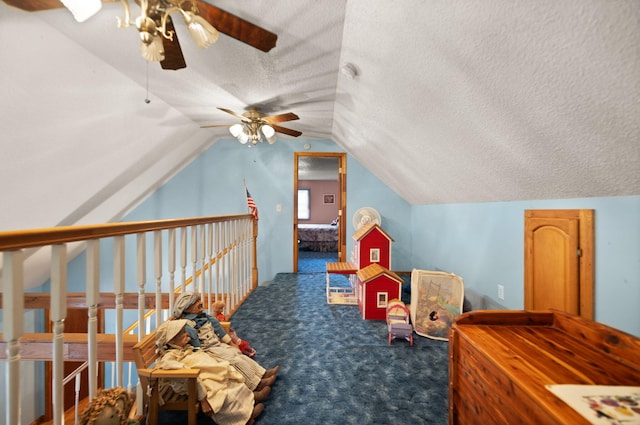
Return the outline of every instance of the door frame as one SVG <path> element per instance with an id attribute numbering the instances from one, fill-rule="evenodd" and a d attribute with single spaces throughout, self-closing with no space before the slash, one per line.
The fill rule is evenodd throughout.
<path id="1" fill-rule="evenodd" d="M 342 262 L 346 261 L 346 198 L 346 152 L 294 152 L 294 168 L 293 209 L 293 272 L 298 272 L 298 188 L 298 158 L 303 157 L 338 158 L 338 192 L 336 201 L 339 207 L 338 212 L 338 261 Z"/>
<path id="2" fill-rule="evenodd" d="M 590 320 L 594 320 L 594 210 L 588 209 L 577 209 L 573 210 L 525 210 L 525 229 L 527 228 L 526 221 L 530 218 L 553 218 L 578 219 L 578 246 L 580 253 L 578 260 L 579 276 L 578 280 L 579 302 L 579 316 Z M 525 233 L 524 283 L 525 303 L 525 309 L 531 307 L 527 304 L 532 301 L 528 295 L 532 284 L 530 274 L 530 269 L 532 265 L 528 260 L 528 254 L 526 251 L 526 239 L 527 235 Z"/>

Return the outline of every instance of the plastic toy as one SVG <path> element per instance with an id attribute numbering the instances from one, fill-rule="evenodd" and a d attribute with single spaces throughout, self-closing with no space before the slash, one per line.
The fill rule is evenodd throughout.
<path id="1" fill-rule="evenodd" d="M 389 333 L 388 340 L 389 346 L 394 338 L 403 338 L 410 342 L 410 345 L 413 345 L 413 329 L 410 323 L 410 315 L 409 311 L 403 302 L 398 299 L 394 299 L 389 302 L 386 312 L 386 319 Z"/>

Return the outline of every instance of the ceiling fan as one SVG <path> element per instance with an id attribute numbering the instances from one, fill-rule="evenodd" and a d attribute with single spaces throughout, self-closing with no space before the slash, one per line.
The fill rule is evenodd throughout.
<path id="1" fill-rule="evenodd" d="M 275 134 L 276 132 L 296 137 L 300 136 L 302 132 L 277 125 L 278 123 L 296 120 L 300 117 L 292 112 L 275 115 L 263 115 L 256 107 L 251 107 L 247 112 L 240 114 L 228 109 L 222 108 L 217 108 L 239 119 L 242 123 L 201 126 L 201 128 L 230 127 L 231 134 L 244 144 L 250 141 L 252 145 L 265 140 L 270 144 L 275 143 Z"/>
<path id="2" fill-rule="evenodd" d="M 264 52 L 268 52 L 276 45 L 277 35 L 228 12 L 200 0 L 135 0 L 141 7 L 139 16 L 130 22 L 129 0 L 102 0 L 102 3 L 122 2 L 125 10 L 125 20 L 118 19 L 120 27 L 134 25 L 140 33 L 142 54 L 147 60 L 160 62 L 163 69 L 175 70 L 185 68 L 186 64 L 170 14 L 176 12 L 180 13 L 184 19 L 192 36 L 200 48 L 205 48 L 217 40 L 218 31 Z M 7 4 L 29 12 L 49 10 L 67 6 L 73 13 L 72 3 L 82 3 L 88 0 L 2 0 Z"/>

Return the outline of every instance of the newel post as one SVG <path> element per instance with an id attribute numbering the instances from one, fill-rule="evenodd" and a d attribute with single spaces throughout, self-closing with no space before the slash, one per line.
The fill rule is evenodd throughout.
<path id="1" fill-rule="evenodd" d="M 258 221 L 253 217 L 253 230 L 252 263 L 252 288 L 254 289 L 258 287 L 258 278 L 257 255 L 257 249 L 258 227 Z"/>

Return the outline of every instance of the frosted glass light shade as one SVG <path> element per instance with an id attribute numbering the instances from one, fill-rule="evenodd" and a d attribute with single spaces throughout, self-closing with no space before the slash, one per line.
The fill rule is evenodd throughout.
<path id="1" fill-rule="evenodd" d="M 185 12 L 184 17 L 190 33 L 192 37 L 200 48 L 206 48 L 217 41 L 219 33 L 210 23 L 200 16 L 189 12 Z"/>
<path id="2" fill-rule="evenodd" d="M 159 62 L 165 59 L 165 54 L 163 45 L 161 37 L 157 35 L 152 38 L 150 43 L 141 42 L 141 53 L 144 59 L 148 61 L 155 62 Z"/>
<path id="3" fill-rule="evenodd" d="M 230 133 L 235 137 L 238 138 L 243 131 L 243 126 L 240 124 L 234 124 L 236 125 L 232 125 L 229 129 Z"/>
<path id="4" fill-rule="evenodd" d="M 102 5 L 101 0 L 60 0 L 63 4 L 72 14 L 74 18 L 77 22 L 83 22 L 97 13 L 101 9 Z"/>
<path id="5" fill-rule="evenodd" d="M 265 125 L 267 124 L 261 126 L 261 129 L 264 135 L 267 139 L 273 137 L 275 133 L 275 132 L 274 128 L 269 125 Z"/>
<path id="6" fill-rule="evenodd" d="M 249 140 L 250 136 L 243 132 L 238 136 L 238 140 L 239 140 L 241 144 L 246 144 Z"/>

